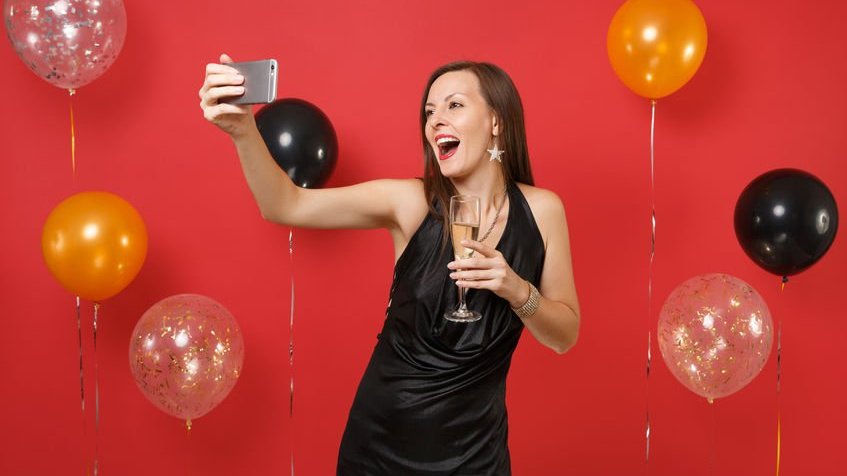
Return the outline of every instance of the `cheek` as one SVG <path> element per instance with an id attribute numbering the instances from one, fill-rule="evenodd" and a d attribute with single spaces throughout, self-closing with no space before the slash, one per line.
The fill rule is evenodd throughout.
<path id="1" fill-rule="evenodd" d="M 486 135 L 484 135 L 483 131 L 474 131 L 468 135 L 462 143 L 463 148 L 469 156 L 474 158 L 480 154 L 482 154 L 487 147 L 488 139 Z"/>
<path id="2" fill-rule="evenodd" d="M 426 140 L 426 142 L 430 147 L 431 148 L 435 148 L 435 141 L 433 135 L 427 132 L 424 136 Z"/>
<path id="3" fill-rule="evenodd" d="M 490 126 L 487 122 L 474 118 L 476 120 L 466 120 L 461 126 L 465 133 L 467 139 L 475 143 L 480 142 L 487 142 L 491 134 L 491 130 Z"/>

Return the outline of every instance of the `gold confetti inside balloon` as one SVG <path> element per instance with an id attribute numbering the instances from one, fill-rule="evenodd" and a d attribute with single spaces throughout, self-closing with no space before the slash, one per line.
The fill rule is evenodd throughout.
<path id="1" fill-rule="evenodd" d="M 144 313 L 134 329 L 129 348 L 130 366 L 136 383 L 144 395 L 156 406 L 167 413 L 187 421 L 190 429 L 191 420 L 202 416 L 218 405 L 232 390 L 241 372 L 244 355 L 243 340 L 237 322 L 223 306 L 208 297 L 192 294 L 183 294 L 169 297 L 157 303 Z"/>
<path id="2" fill-rule="evenodd" d="M 708 274 L 695 277 L 679 285 L 667 299 L 661 311 L 658 327 L 659 347 L 664 360 L 673 375 L 687 388 L 711 401 L 732 394 L 745 386 L 761 371 L 767 360 L 772 346 L 773 328 L 771 316 L 763 299 L 751 286 L 739 279 L 725 274 Z"/>

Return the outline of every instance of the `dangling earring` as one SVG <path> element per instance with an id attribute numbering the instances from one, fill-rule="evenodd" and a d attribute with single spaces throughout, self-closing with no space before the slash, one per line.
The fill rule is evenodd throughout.
<path id="1" fill-rule="evenodd" d="M 490 154 L 490 158 L 489 161 L 497 161 L 501 163 L 502 163 L 501 155 L 504 153 L 504 150 L 500 150 L 495 140 L 495 144 L 493 149 L 487 149 L 488 153 Z"/>

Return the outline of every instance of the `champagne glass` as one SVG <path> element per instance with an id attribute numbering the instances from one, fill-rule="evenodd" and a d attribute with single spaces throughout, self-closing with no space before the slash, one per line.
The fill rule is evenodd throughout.
<path id="1" fill-rule="evenodd" d="M 480 202 L 479 197 L 468 195 L 457 195 L 450 198 L 450 213 L 449 217 L 451 229 L 451 236 L 455 259 L 466 259 L 471 257 L 474 251 L 461 245 L 462 239 L 477 240 L 480 223 Z M 444 319 L 455 322 L 473 322 L 479 320 L 482 316 L 479 312 L 467 309 L 465 298 L 465 288 L 458 287 L 459 298 L 458 305 L 455 310 L 445 312 Z"/>

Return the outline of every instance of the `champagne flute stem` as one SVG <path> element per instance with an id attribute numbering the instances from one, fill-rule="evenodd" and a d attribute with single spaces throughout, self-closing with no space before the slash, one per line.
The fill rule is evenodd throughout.
<path id="1" fill-rule="evenodd" d="M 466 311 L 467 309 L 465 299 L 466 288 L 459 286 L 456 287 L 458 287 L 459 307 L 458 311 Z M 457 270 L 460 271 L 462 270 Z"/>

